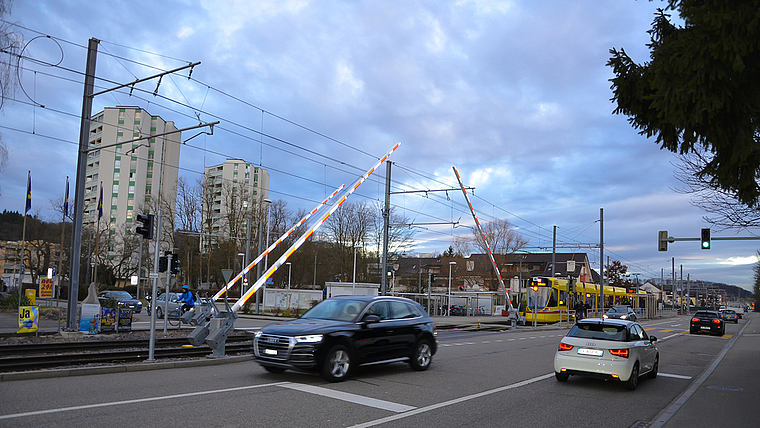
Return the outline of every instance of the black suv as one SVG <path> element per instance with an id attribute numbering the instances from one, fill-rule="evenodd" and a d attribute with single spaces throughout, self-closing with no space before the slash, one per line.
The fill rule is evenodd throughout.
<path id="1" fill-rule="evenodd" d="M 405 298 L 382 296 L 339 296 L 322 301 L 296 320 L 271 324 L 256 332 L 253 343 L 253 358 L 269 372 L 280 373 L 287 369 L 320 372 L 327 381 L 343 381 L 354 367 L 372 363 L 390 362 L 406 360 L 414 370 L 422 371 L 428 368 L 437 349 L 436 330 L 432 320 L 418 303 Z"/>

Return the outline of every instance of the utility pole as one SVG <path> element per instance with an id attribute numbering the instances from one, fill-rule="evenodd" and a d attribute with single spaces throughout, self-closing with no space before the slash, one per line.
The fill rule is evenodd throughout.
<path id="1" fill-rule="evenodd" d="M 72 238 L 69 275 L 70 275 L 67 309 L 67 331 L 78 331 L 77 320 L 80 264 L 82 225 L 84 210 L 84 194 L 90 124 L 97 53 L 99 39 L 91 38 L 88 45 L 88 51 L 85 75 L 83 99 L 80 127 L 79 149 L 75 185 L 75 196 Z"/>
<path id="2" fill-rule="evenodd" d="M 389 230 L 390 200 L 391 168 L 392 162 L 388 161 L 386 167 L 385 205 L 383 211 L 383 219 L 384 223 L 383 230 L 383 243 L 381 280 L 381 295 L 386 295 L 387 293 L 388 252 Z"/>
<path id="3" fill-rule="evenodd" d="M 604 312 L 604 248 L 604 238 L 603 215 L 603 208 L 600 208 L 600 283 L 601 291 L 600 289 L 601 303 L 600 308 L 602 312 L 598 315 L 601 317 Z"/>

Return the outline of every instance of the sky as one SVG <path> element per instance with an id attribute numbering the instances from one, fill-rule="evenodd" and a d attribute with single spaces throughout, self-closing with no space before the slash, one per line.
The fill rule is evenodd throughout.
<path id="1" fill-rule="evenodd" d="M 638 64 L 649 60 L 647 31 L 663 2 L 638 0 L 454 1 L 233 1 L 179 0 L 147 3 L 37 0 L 14 2 L 10 15 L 4 17 L 25 40 L 19 88 L 5 102 L 0 118 L 0 131 L 10 159 L 0 173 L 0 210 L 23 211 L 28 170 L 32 174 L 33 213 L 48 221 L 59 221 L 51 203 L 63 196 L 66 177 L 75 178 L 87 41 L 99 39 L 96 75 L 96 92 L 197 62 L 189 80 L 187 69 L 162 78 L 156 94 L 156 79 L 94 98 L 93 115 L 105 107 L 137 106 L 182 128 L 219 120 L 212 135 L 184 132 L 179 174 L 192 183 L 202 176 L 204 166 L 218 165 L 228 158 L 244 159 L 270 171 L 270 199 L 283 199 L 290 210 L 311 209 L 341 184 L 351 184 L 398 142 L 402 144 L 392 155 L 392 206 L 415 225 L 416 240 L 409 254 L 442 253 L 474 224 L 452 168 L 459 170 L 481 224 L 496 219 L 507 219 L 532 248 L 551 248 L 554 228 L 562 251 L 586 252 L 597 270 L 600 263 L 600 233 L 603 226 L 604 260 L 619 260 L 642 279 L 671 275 L 674 264 L 677 277 L 734 284 L 750 291 L 758 244 L 749 240 L 713 241 L 711 250 L 701 250 L 698 242 L 671 242 L 668 252 L 657 252 L 658 230 L 666 230 L 675 238 L 699 238 L 705 213 L 693 206 L 674 175 L 678 158 L 631 128 L 626 117 L 613 114 L 609 49 L 622 47 Z M 348 201 L 383 202 L 385 165 L 351 196 Z M 750 236 L 754 231 L 713 231 L 713 237 Z"/>

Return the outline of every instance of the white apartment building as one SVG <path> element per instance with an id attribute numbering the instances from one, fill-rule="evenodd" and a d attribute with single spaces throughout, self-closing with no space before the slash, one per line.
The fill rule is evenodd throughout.
<path id="1" fill-rule="evenodd" d="M 270 178 L 267 170 L 255 166 L 240 159 L 228 159 L 222 164 L 205 168 L 205 178 L 210 194 L 204 198 L 203 207 L 203 219 L 211 218 L 211 226 L 209 231 L 207 221 L 202 220 L 204 233 L 221 236 L 229 236 L 232 228 L 240 233 L 233 233 L 239 237 L 245 237 L 247 215 L 236 217 L 230 215 L 231 206 L 239 212 L 247 212 L 255 213 L 257 209 L 269 195 Z M 238 224 L 230 226 L 231 218 L 237 218 Z M 209 211 L 209 202 L 211 206 Z"/>
<path id="2" fill-rule="evenodd" d="M 100 220 L 101 230 L 108 224 L 108 233 L 112 236 L 116 235 L 119 228 L 124 228 L 131 234 L 135 234 L 136 215 L 142 213 L 154 213 L 159 198 L 165 200 L 175 212 L 181 137 L 180 132 L 132 141 L 136 139 L 178 130 L 173 122 L 164 120 L 158 116 L 153 116 L 140 107 L 109 107 L 92 117 L 90 126 L 89 149 L 86 174 L 83 224 L 92 225 L 98 222 L 98 205 L 101 182 L 103 190 L 102 216 Z M 113 240 L 109 239 L 108 245 L 114 246 Z"/>

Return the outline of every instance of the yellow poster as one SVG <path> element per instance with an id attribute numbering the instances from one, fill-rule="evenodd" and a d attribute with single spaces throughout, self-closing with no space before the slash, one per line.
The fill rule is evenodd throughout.
<path id="1" fill-rule="evenodd" d="M 35 302 L 36 290 L 32 289 L 25 289 L 25 294 L 30 305 L 35 305 Z"/>
<path id="2" fill-rule="evenodd" d="M 19 328 L 17 333 L 33 333 L 37 331 L 38 327 L 38 322 L 39 310 L 37 306 L 20 306 L 19 309 Z"/>
<path id="3" fill-rule="evenodd" d="M 53 278 L 40 278 L 40 289 L 39 298 L 53 298 Z"/>

